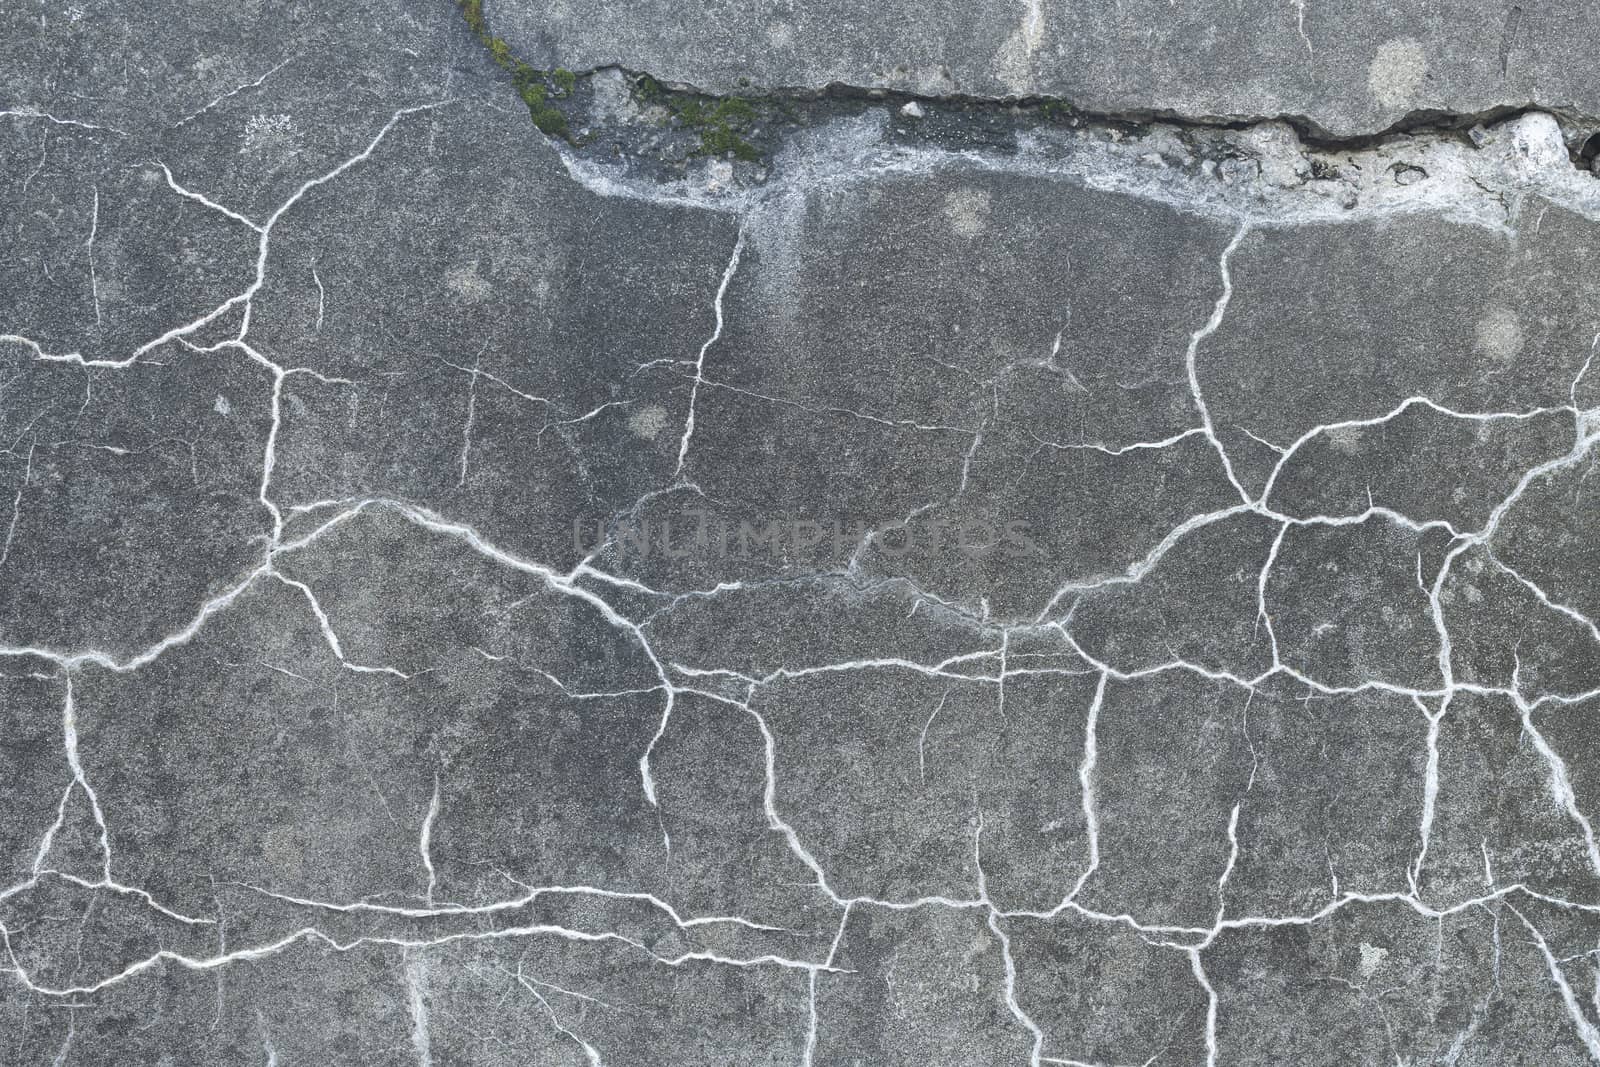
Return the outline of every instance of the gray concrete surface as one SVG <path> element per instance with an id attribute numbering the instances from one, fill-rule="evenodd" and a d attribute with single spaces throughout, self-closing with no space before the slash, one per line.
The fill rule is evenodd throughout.
<path id="1" fill-rule="evenodd" d="M 933 96 L 1056 96 L 1089 110 L 1245 118 L 1302 117 L 1335 137 L 1377 133 L 1423 110 L 1473 113 L 1526 104 L 1596 114 L 1600 96 L 1587 56 L 1600 30 L 1600 11 L 1582 2 L 1512 3 L 1505 0 L 1319 2 L 1315 0 L 923 0 L 865 5 L 849 0 L 797 3 L 790 0 L 644 0 L 626 5 L 597 0 L 484 0 L 495 30 L 532 60 L 578 70 L 615 64 L 722 93 L 750 85 L 816 89 L 833 83 L 900 89 Z"/>
<path id="2" fill-rule="evenodd" d="M 513 1066 L 1568 1065 L 1596 1060 L 1600 649 L 1595 443 L 1600 437 L 1600 183 L 1586 167 L 1588 10 L 1233 5 L 692 7 L 489 3 L 483 38 L 441 0 L 352 0 L 344 4 L 12 6 L 0 19 L 0 679 L 0 1064 L 509 1065 Z M 534 84 L 569 132 L 544 135 L 517 92 Z"/>

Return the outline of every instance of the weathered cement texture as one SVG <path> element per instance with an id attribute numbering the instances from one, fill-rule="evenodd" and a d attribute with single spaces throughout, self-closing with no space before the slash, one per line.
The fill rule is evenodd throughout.
<path id="1" fill-rule="evenodd" d="M 484 0 L 495 29 L 529 60 L 583 70 L 615 64 L 721 93 L 752 85 L 819 89 L 831 84 L 898 89 L 931 96 L 1058 96 L 1090 110 L 1119 113 L 1156 111 L 1194 117 L 1302 117 L 1335 137 L 1379 132 L 1419 111 L 1471 113 L 1524 104 L 1600 114 L 1600 87 L 1589 56 L 1600 31 L 1600 8 L 1577 0 L 1531 3 L 1506 0 L 960 0 L 893 0 L 867 5 L 855 0 L 634 0 Z"/>
<path id="2" fill-rule="evenodd" d="M 721 132 L 684 96 L 608 69 L 553 95 L 575 137 L 546 138 L 460 10 L 439 0 L 354 0 L 346 4 L 10 6 L 0 24 L 0 683 L 0 1064 L 928 1066 L 1574 1065 L 1600 1059 L 1600 745 L 1600 478 L 1600 183 L 1569 154 L 1588 137 L 1585 8 L 1527 10 L 1133 4 L 1092 12 L 959 6 L 741 9 L 491 4 L 487 30 L 536 67 L 615 65 L 713 89 L 850 84 L 989 96 L 1047 92 L 1102 111 L 1305 116 L 1328 131 L 1371 134 L 1421 107 L 1486 113 L 1478 125 L 1307 147 L 1286 123 L 1115 122 L 1035 104 L 769 95 Z M 706 130 L 751 138 L 707 154 Z"/>

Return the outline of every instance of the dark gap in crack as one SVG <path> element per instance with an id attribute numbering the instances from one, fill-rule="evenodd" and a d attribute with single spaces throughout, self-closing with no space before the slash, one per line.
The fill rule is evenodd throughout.
<path id="1" fill-rule="evenodd" d="M 688 83 L 663 82 L 647 72 L 613 64 L 574 71 L 559 67 L 548 70 L 536 68 L 516 57 L 504 39 L 494 36 L 482 13 L 482 0 L 456 0 L 470 27 L 498 64 L 517 76 L 539 79 L 560 94 L 559 99 L 570 99 L 575 83 L 606 71 L 618 71 L 634 82 L 645 81 L 648 94 L 666 100 L 690 99 L 752 103 L 764 100 L 802 102 L 830 99 L 899 104 L 914 102 L 1010 110 L 1047 109 L 1069 112 L 1085 123 L 1142 126 L 1157 123 L 1213 129 L 1244 129 L 1267 122 L 1282 122 L 1292 126 L 1309 146 L 1332 150 L 1353 150 L 1371 147 L 1398 135 L 1467 130 L 1474 126 L 1495 123 L 1532 111 L 1549 111 L 1578 123 L 1586 117 L 1534 103 L 1506 104 L 1475 112 L 1460 112 L 1438 109 L 1416 109 L 1382 130 L 1352 135 L 1335 135 L 1305 115 L 1290 113 L 1233 115 L 1187 114 L 1165 109 L 1090 110 L 1077 107 L 1068 99 L 1043 93 L 998 97 L 959 93 L 931 94 L 835 82 L 819 88 L 743 85 L 738 93 L 714 93 Z"/>
<path id="2" fill-rule="evenodd" d="M 833 82 L 818 89 L 744 84 L 734 93 L 714 93 L 687 83 L 666 83 L 647 72 L 613 64 L 580 70 L 535 68 L 514 54 L 506 41 L 494 35 L 482 12 L 482 0 L 455 0 L 471 30 L 499 68 L 505 70 L 541 132 L 564 141 L 571 151 L 600 162 L 630 161 L 668 180 L 695 160 L 722 160 L 733 166 L 739 185 L 764 182 L 767 165 L 795 133 L 833 120 L 859 117 L 877 109 L 890 116 L 898 134 L 912 134 L 918 142 L 958 151 L 1016 152 L 1018 135 L 1054 126 L 1136 136 L 1159 126 L 1197 137 L 1278 124 L 1292 129 L 1306 149 L 1322 153 L 1363 151 L 1418 137 L 1458 137 L 1468 143 L 1481 144 L 1484 128 L 1536 112 L 1555 115 L 1576 167 L 1600 175 L 1600 119 L 1535 103 L 1504 104 L 1471 113 L 1418 108 L 1382 130 L 1354 135 L 1335 135 L 1304 114 L 1195 115 L 1163 109 L 1087 110 L 1061 97 L 1045 95 L 985 96 L 958 93 L 932 94 Z M 619 118 L 615 104 L 625 98 L 632 113 Z"/>
<path id="3" fill-rule="evenodd" d="M 1600 132 L 1594 132 L 1585 137 L 1578 147 L 1574 154 L 1574 162 L 1582 170 L 1595 174 L 1600 175 Z"/>

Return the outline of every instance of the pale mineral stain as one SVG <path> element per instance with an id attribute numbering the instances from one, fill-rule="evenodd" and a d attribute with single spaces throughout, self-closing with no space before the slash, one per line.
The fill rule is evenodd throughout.
<path id="1" fill-rule="evenodd" d="M 1474 349 L 1479 355 L 1500 363 L 1509 363 L 1515 360 L 1523 350 L 1525 339 L 1517 315 L 1508 308 L 1498 307 L 1489 310 L 1477 323 L 1474 330 Z"/>
<path id="2" fill-rule="evenodd" d="M 646 440 L 654 440 L 666 426 L 668 419 L 668 413 L 664 408 L 653 405 L 642 409 L 630 417 L 627 424 L 630 431 L 637 436 Z"/>
<path id="3" fill-rule="evenodd" d="M 286 114 L 255 115 L 248 119 L 241 135 L 240 155 L 255 155 L 280 156 L 293 154 L 298 151 L 299 139 L 292 117 Z"/>
<path id="4" fill-rule="evenodd" d="M 446 272 L 445 281 L 448 288 L 468 303 L 480 304 L 489 300 L 494 291 L 492 284 L 480 275 L 478 261 L 474 261 L 453 267 Z"/>
<path id="5" fill-rule="evenodd" d="M 1345 426 L 1326 431 L 1326 436 L 1331 446 L 1338 451 L 1349 454 L 1359 452 L 1363 445 L 1363 427 L 1357 426 Z"/>
<path id="6" fill-rule="evenodd" d="M 774 49 L 780 50 L 791 49 L 794 45 L 795 38 L 793 26 L 786 21 L 775 21 L 766 28 L 766 35 L 769 45 Z"/>
<path id="7" fill-rule="evenodd" d="M 1021 25 L 1007 40 L 997 53 L 995 63 L 997 76 L 1015 93 L 1028 93 L 1033 87 L 1033 63 L 1044 37 L 1043 0 L 1027 0 L 1023 6 Z"/>
<path id="8" fill-rule="evenodd" d="M 974 189 L 960 189 L 947 194 L 944 202 L 943 213 L 952 230 L 963 237 L 975 237 L 987 231 L 991 208 L 991 195 L 986 191 Z"/>
<path id="9" fill-rule="evenodd" d="M 1427 56 L 1421 43 L 1413 38 L 1400 38 L 1385 42 L 1378 49 L 1368 69 L 1368 90 L 1377 102 L 1386 107 L 1396 108 L 1408 106 L 1413 100 L 1427 73 L 1428 67 Z"/>

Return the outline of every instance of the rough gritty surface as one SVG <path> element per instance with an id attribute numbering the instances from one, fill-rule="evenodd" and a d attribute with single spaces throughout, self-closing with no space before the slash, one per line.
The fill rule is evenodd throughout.
<path id="1" fill-rule="evenodd" d="M 579 69 L 618 64 L 724 93 L 747 85 L 821 88 L 831 83 L 901 89 L 929 95 L 1058 96 L 1098 111 L 1166 111 L 1195 116 L 1302 116 L 1336 136 L 1377 132 L 1418 111 L 1479 112 L 1502 106 L 1535 105 L 1600 113 L 1600 88 L 1589 57 L 1600 30 L 1600 8 L 1580 0 L 1012 0 L 811 0 L 632 0 L 485 0 L 485 9 L 498 32 L 532 59 Z"/>
<path id="2" fill-rule="evenodd" d="M 1600 184 L 1572 159 L 1594 128 L 1588 6 L 1229 4 L 662 5 L 489 3 L 489 23 L 527 63 L 588 71 L 568 98 L 573 139 L 546 138 L 457 8 L 442 0 L 44 6 L 25 0 L 0 11 L 0 1064 L 841 1065 L 1573 1065 L 1600 1058 L 1599 628 Z M 706 155 L 636 73 L 713 91 L 847 84 L 922 94 L 769 101 L 751 160 Z M 1372 135 L 1427 108 L 1463 114 L 1457 129 Z M 1073 110 L 942 98 L 1066 96 Z M 1304 121 L 1355 140 L 1307 146 Z M 1229 129 L 1182 120 L 1254 115 Z"/>

